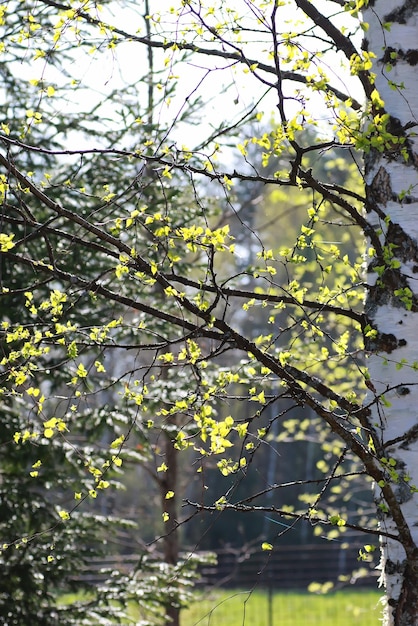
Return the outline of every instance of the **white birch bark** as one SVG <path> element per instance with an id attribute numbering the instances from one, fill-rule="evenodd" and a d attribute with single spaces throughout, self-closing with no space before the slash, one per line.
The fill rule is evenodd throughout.
<path id="1" fill-rule="evenodd" d="M 368 219 L 381 234 L 380 238 L 386 250 L 388 265 L 392 251 L 396 267 L 387 268 L 380 278 L 370 265 L 368 275 L 369 292 L 365 310 L 378 334 L 377 339 L 370 342 L 369 373 L 377 394 L 384 394 L 385 401 L 375 405 L 373 409 L 373 421 L 381 437 L 382 447 L 378 455 L 396 461 L 393 488 L 410 533 L 410 538 L 399 542 L 382 538 L 381 579 L 387 591 L 387 603 L 384 626 L 418 626 L 418 563 L 416 546 L 418 542 L 418 493 L 414 493 L 408 485 L 418 485 L 418 344 L 418 140 L 416 136 L 418 119 L 418 5 L 416 0 L 379 0 L 370 3 L 364 14 L 364 21 L 370 25 L 366 34 L 369 52 L 375 53 L 373 71 L 376 75 L 376 86 L 384 103 L 384 110 L 392 116 L 388 126 L 392 133 L 404 138 L 409 157 L 406 162 L 397 146 L 388 147 L 382 152 L 374 150 L 366 156 L 366 181 L 368 196 Z M 396 523 L 390 511 L 382 514 L 381 528 L 400 536 L 399 519 Z M 398 289 L 411 289 L 410 301 L 402 301 L 402 295 Z M 384 30 L 383 25 L 391 21 L 390 30 Z M 393 88 L 389 81 L 405 87 Z M 390 61 L 393 69 L 388 72 L 387 65 Z M 382 265 L 382 259 L 377 259 L 377 265 Z"/>

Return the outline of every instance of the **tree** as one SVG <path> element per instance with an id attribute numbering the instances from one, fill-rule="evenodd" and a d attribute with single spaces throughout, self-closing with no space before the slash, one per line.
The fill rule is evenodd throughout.
<path id="1" fill-rule="evenodd" d="M 146 546 L 144 535 L 139 538 L 134 521 L 113 516 L 122 463 L 129 465 L 149 462 L 151 443 L 146 439 L 133 450 L 120 451 L 121 434 L 136 416 L 126 406 L 123 416 L 109 385 L 80 399 L 78 392 L 72 397 L 75 402 L 71 407 L 66 389 L 70 374 L 52 340 L 46 347 L 31 348 L 31 341 L 21 341 L 32 326 L 36 307 L 27 285 L 35 286 L 38 297 L 45 301 L 40 318 L 48 333 L 61 334 L 59 320 L 61 305 L 67 297 L 59 292 L 59 281 L 52 290 L 48 279 L 36 281 L 31 265 L 17 265 L 2 255 L 1 273 L 4 297 L 1 302 L 3 364 L 24 361 L 28 383 L 24 396 L 14 393 L 13 377 L 4 373 L 2 388 L 4 395 L 1 436 L 2 454 L 0 492 L 1 496 L 2 580 L 0 591 L 0 615 L 8 623 L 66 624 L 117 621 L 127 617 L 128 603 L 135 601 L 143 619 L 158 623 L 162 622 L 165 606 L 169 615 L 177 615 L 191 585 L 197 561 L 190 555 L 185 563 L 178 554 L 169 560 Z M 48 134 L 39 128 L 40 119 L 29 106 L 43 81 L 20 81 L 8 71 L 16 60 L 12 45 L 7 49 L 8 62 L 3 71 L 7 97 L 2 109 L 4 119 L 10 120 L 2 129 L 21 137 L 30 130 L 32 140 L 39 147 L 62 147 L 59 133 L 67 133 L 69 128 L 87 138 L 90 131 L 81 115 L 62 115 L 56 110 Z M 92 278 L 102 273 L 100 249 L 93 245 L 92 256 L 86 249 L 82 264 L 70 242 L 77 240 L 76 228 L 47 230 L 41 234 L 36 227 L 25 243 L 27 258 L 59 253 L 66 255 L 68 271 Z M 97 573 L 93 558 L 113 555 L 121 532 L 136 536 L 136 550 L 141 556 L 138 568 L 128 576 L 115 568 Z M 91 163 L 86 163 L 83 176 L 91 194 L 78 209 L 79 217 L 95 210 L 97 193 L 106 195 L 99 157 L 90 170 Z M 9 237 L 21 237 L 29 207 L 16 200 L 12 192 L 4 203 L 4 217 L 9 221 Z M 26 171 L 45 172 L 45 184 L 50 167 L 59 178 L 71 176 L 69 169 L 61 170 L 53 154 L 28 152 L 24 158 Z M 77 306 L 66 312 L 66 330 L 82 325 L 89 306 L 87 293 L 79 293 Z M 28 7 L 22 4 L 13 8 L 2 24 L 8 35 L 26 21 L 30 22 Z M 88 315 L 91 326 L 114 317 L 112 303 L 104 300 L 101 307 L 96 300 Z M 142 193 L 157 211 L 163 200 L 151 189 L 151 175 Z M 69 178 L 66 182 L 68 205 L 77 206 L 80 190 L 74 189 Z M 107 176 L 118 175 L 120 188 L 132 183 L 132 170 L 124 180 L 124 171 L 107 169 Z M 57 596 L 76 591 L 81 600 L 70 604 L 57 603 Z M 65 508 L 69 498 L 78 502 L 65 529 L 60 526 L 67 517 Z M 122 369 L 115 363 L 107 365 L 108 377 L 120 377 Z M 94 367 L 97 375 L 104 371 L 99 350 Z M 40 223 L 49 218 L 40 204 L 36 217 Z M 83 361 L 78 345 L 74 341 L 69 351 Z M 173 544 L 175 530 L 162 539 L 168 545 Z M 153 95 L 149 87 L 147 112 L 152 111 Z M 153 130 L 152 113 L 147 118 L 147 133 Z M 87 124 L 94 124 L 99 118 L 90 113 Z M 116 136 L 111 129 L 106 141 L 115 141 Z M 90 372 L 89 383 L 95 388 L 94 374 Z M 51 200 L 57 197 L 51 187 L 48 193 Z M 179 194 L 174 189 L 166 195 L 172 198 Z M 84 376 L 84 366 L 80 362 L 78 373 Z M 54 431 L 62 435 L 52 443 Z M 100 585 L 90 582 L 100 575 Z M 14 337 L 7 331 L 20 328 Z M 34 59 L 43 58 L 39 49 Z M 47 14 L 45 28 L 52 16 Z M 104 488 L 106 496 L 97 497 Z M 109 327 L 115 329 L 118 323 L 111 323 Z M 24 38 L 21 32 L 18 49 Z M 136 430 L 136 441 L 142 437 Z"/>
<path id="2" fill-rule="evenodd" d="M 410 81 L 415 71 L 413 46 L 409 45 L 416 6 L 410 1 L 388 10 L 384 2 L 368 8 L 365 18 L 370 25 L 367 37 L 371 51 L 375 52 L 375 87 L 379 92 L 379 103 L 373 103 L 373 91 L 371 95 L 374 118 L 364 132 L 370 136 L 370 147 L 365 156 L 366 206 L 368 220 L 378 237 L 381 251 L 369 265 L 366 308 L 370 329 L 366 334 L 365 348 L 370 351 L 369 369 L 373 394 L 378 401 L 373 404 L 371 421 L 375 430 L 378 456 L 387 467 L 394 486 L 386 478 L 376 481 L 381 489 L 379 507 L 383 513 L 382 525 L 393 537 L 382 538 L 382 576 L 387 592 L 389 608 L 387 622 L 397 624 L 414 624 L 418 621 L 417 568 L 417 533 L 415 520 L 417 472 L 414 457 L 417 443 L 414 407 L 416 361 L 412 355 L 414 340 L 414 321 L 416 314 L 414 279 L 417 232 L 410 218 L 417 201 L 415 195 L 417 162 L 416 133 L 407 131 L 416 126 L 416 111 L 412 103 L 413 89 Z M 371 128 L 377 117 L 378 134 Z"/>
<path id="3" fill-rule="evenodd" d="M 416 4 L 410 0 L 389 9 L 383 0 L 372 3 L 327 0 L 320 10 L 308 1 L 176 2 L 168 9 L 149 3 L 144 34 L 136 30 L 137 3 L 114 6 L 43 1 L 2 4 L 4 85 L 18 95 L 2 127 L 2 229 L 0 240 L 3 263 L 27 278 L 24 287 L 15 285 L 12 272 L 5 275 L 2 297 L 11 304 L 23 299 L 31 322 L 3 321 L 3 394 L 9 403 L 35 401 L 51 371 L 58 372 L 71 413 L 56 412 L 63 395 L 49 391 L 40 435 L 32 425 L 28 430 L 31 445 L 58 440 L 81 418 L 92 396 L 100 403 L 103 391 L 111 389 L 125 417 L 125 429 L 113 443 L 119 454 L 111 454 L 95 478 L 100 488 L 134 432 L 148 443 L 162 430 L 169 444 L 165 451 L 154 443 L 156 471 L 171 477 L 167 455 L 175 450 L 193 452 L 203 491 L 200 501 L 183 498 L 186 519 L 204 511 L 263 511 L 285 518 L 288 527 L 304 521 L 341 531 L 350 528 L 381 539 L 383 577 L 387 598 L 385 625 L 418 624 L 416 419 L 414 413 L 417 363 L 414 359 L 414 317 L 417 307 L 413 280 L 416 269 L 415 196 L 416 177 L 414 68 Z M 285 428 L 290 414 L 301 425 L 314 414 L 333 443 L 315 491 L 300 510 L 274 506 L 260 494 L 235 497 L 274 427 Z M 281 230 L 269 245 L 255 222 L 238 213 L 239 185 L 250 182 L 268 186 L 306 201 L 306 213 L 298 223 L 296 240 L 289 241 Z M 376 484 L 376 517 L 367 523 L 351 511 L 336 510 L 331 494 L 336 481 L 349 481 L 353 475 L 369 478 Z M 364 152 L 363 192 L 336 180 L 335 171 L 321 172 L 321 154 L 329 150 L 349 156 L 361 172 L 360 153 Z M 207 494 L 205 475 L 214 462 L 226 483 L 221 495 Z M 257 306 L 265 308 L 269 333 L 243 322 Z M 230 235 L 233 218 L 248 233 L 252 254 Z M 139 95 L 152 86 L 162 97 L 142 111 Z M 162 513 L 171 533 L 183 520 L 172 506 Z M 271 133 L 261 126 L 262 114 L 276 108 Z M 236 398 L 247 408 L 241 415 L 229 414 L 228 403 Z M 58 115 L 66 93 L 76 95 L 77 107 L 67 98 L 68 116 Z M 140 67 L 152 50 L 153 72 L 143 75 Z M 101 73 L 100 96 L 94 97 L 89 82 Z M 118 361 L 118 374 L 107 377 L 106 362 Z M 193 97 L 200 106 L 200 126 L 194 125 Z M 24 87 L 11 80 L 19 62 Z M 34 59 L 40 65 L 35 77 L 25 70 Z M 169 484 L 163 500 L 179 497 Z M 349 240 L 358 242 L 350 254 L 343 251 Z M 363 253 L 367 268 L 367 283 L 364 287 Z M 60 516 L 71 517 L 75 504 Z M 360 304 L 366 289 L 366 309 Z"/>

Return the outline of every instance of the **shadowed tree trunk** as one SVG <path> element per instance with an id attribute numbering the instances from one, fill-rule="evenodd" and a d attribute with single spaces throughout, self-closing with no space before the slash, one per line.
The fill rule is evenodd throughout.
<path id="1" fill-rule="evenodd" d="M 173 433 L 170 429 L 165 433 L 164 450 L 164 458 L 168 469 L 160 480 L 160 488 L 162 509 L 168 518 L 164 526 L 165 536 L 163 542 L 164 562 L 173 566 L 177 564 L 179 553 L 179 543 L 177 523 L 177 498 L 178 452 L 174 446 L 177 428 L 177 418 L 175 415 L 168 418 L 172 427 L 173 425 Z M 179 626 L 180 622 L 180 610 L 177 605 L 176 600 L 166 606 L 166 626 Z M 175 580 L 171 582 L 175 585 Z"/>

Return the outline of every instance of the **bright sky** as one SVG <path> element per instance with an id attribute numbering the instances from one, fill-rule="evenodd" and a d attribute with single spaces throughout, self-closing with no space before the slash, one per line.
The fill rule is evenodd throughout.
<path id="1" fill-rule="evenodd" d="M 167 86 L 172 84 L 174 79 L 167 81 L 167 75 L 171 73 L 177 77 L 176 95 L 172 97 L 170 104 L 160 102 L 154 111 L 154 122 L 167 125 L 181 115 L 187 98 L 192 94 L 202 98 L 198 125 L 193 127 L 181 123 L 172 136 L 178 143 L 194 147 L 222 123 L 233 124 L 265 93 L 266 87 L 240 65 L 232 68 L 231 61 L 216 57 L 193 54 L 186 63 L 164 65 L 171 53 L 153 49 L 155 69 L 163 68 L 160 87 L 155 90 L 155 101 L 164 95 Z M 75 64 L 68 68 L 79 84 L 65 102 L 59 99 L 59 86 L 69 80 L 42 59 L 28 66 L 22 65 L 20 73 L 30 79 L 42 77 L 47 83 L 57 87 L 57 97 L 50 103 L 63 111 L 85 111 L 98 103 L 103 103 L 112 92 L 120 92 L 121 108 L 126 100 L 130 101 L 135 115 L 143 117 L 147 101 L 147 86 L 144 82 L 148 68 L 146 47 L 130 40 L 110 49 L 102 46 L 102 50 L 92 53 L 91 49 L 74 47 Z M 271 38 L 254 21 L 254 11 L 263 1 L 251 2 L 247 0 L 212 0 L 206 3 L 207 7 L 222 6 L 239 11 L 242 29 L 249 28 L 241 35 L 246 56 L 273 65 L 269 53 L 272 45 Z M 127 2 L 126 7 L 114 2 L 100 14 L 102 20 L 134 35 L 146 36 L 144 16 L 145 0 L 141 2 Z M 151 14 L 159 9 L 163 17 L 153 28 L 158 29 L 170 39 L 191 23 L 191 18 L 184 8 L 180 19 L 169 7 L 178 8 L 182 3 L 178 0 L 169 1 L 150 0 Z M 327 64 L 330 82 L 336 87 L 358 99 L 361 95 L 357 80 L 350 77 L 348 71 L 341 69 L 341 56 L 327 53 L 321 62 Z M 281 20 L 277 26 L 284 31 L 305 28 L 301 13 L 290 0 L 280 10 Z M 276 110 L 277 94 L 273 91 L 259 106 L 258 110 L 264 112 L 266 124 Z M 314 97 L 306 107 L 320 118 L 325 119 L 328 114 L 319 97 Z M 302 41 L 306 49 L 315 57 L 318 43 L 308 31 Z M 201 13 L 210 25 L 216 25 L 222 16 L 229 17 L 224 12 L 212 14 L 208 8 Z M 227 43 L 198 41 L 203 47 L 220 49 L 229 52 L 234 50 Z M 341 7 L 329 0 L 322 0 L 314 5 L 338 13 Z M 103 105 L 101 109 L 103 117 L 114 118 L 116 94 L 111 105 Z M 295 101 L 287 100 L 286 104 L 288 115 L 296 110 Z M 346 14 L 335 19 L 340 23 L 349 23 L 350 17 Z M 285 89 L 290 96 L 294 90 L 290 82 L 286 80 Z M 135 84 L 135 89 L 129 94 L 126 89 L 128 83 Z M 274 81 L 274 76 L 260 73 L 262 77 Z M 224 39 L 229 40 L 231 35 L 227 33 Z M 352 31 L 356 23 L 352 19 Z"/>

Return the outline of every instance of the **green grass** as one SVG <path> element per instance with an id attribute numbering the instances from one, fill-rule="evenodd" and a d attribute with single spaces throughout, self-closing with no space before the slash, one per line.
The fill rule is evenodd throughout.
<path id="1" fill-rule="evenodd" d="M 197 593 L 195 602 L 181 612 L 181 626 L 379 626 L 382 608 L 379 600 L 382 594 L 377 591 L 361 591 L 344 590 L 324 595 L 317 595 L 300 592 L 273 592 L 270 622 L 269 617 L 269 600 L 267 591 L 258 590 L 251 592 L 238 590 L 218 591 Z M 60 603 L 68 604 L 81 599 L 80 594 L 67 594 L 60 598 Z M 139 619 L 138 608 L 132 605 L 130 613 L 132 618 Z"/>
<path id="2" fill-rule="evenodd" d="M 375 591 L 354 591 L 350 590 L 321 595 L 293 592 L 274 593 L 272 601 L 272 618 L 269 622 L 269 612 L 268 593 L 261 591 L 247 592 L 231 590 L 202 595 L 196 602 L 182 612 L 181 619 L 181 626 L 379 626 L 381 614 L 380 593 Z"/>

